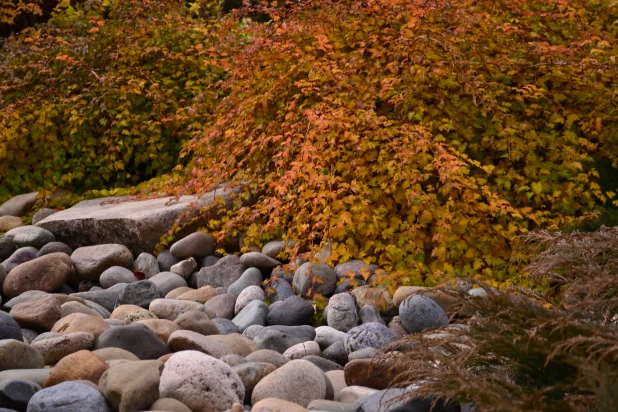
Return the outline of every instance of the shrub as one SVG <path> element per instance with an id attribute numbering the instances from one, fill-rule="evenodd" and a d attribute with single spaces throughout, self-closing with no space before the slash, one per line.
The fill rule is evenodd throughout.
<path id="1" fill-rule="evenodd" d="M 616 167 L 618 148 L 615 85 L 618 79 L 615 58 L 618 10 L 614 2 L 578 0 L 541 1 L 527 0 L 423 0 L 331 1 L 318 0 L 267 11 L 274 19 L 269 25 L 251 25 L 251 44 L 233 56 L 233 68 L 223 87 L 228 94 L 204 129 L 183 147 L 190 161 L 186 168 L 187 184 L 175 193 L 204 192 L 223 180 L 245 184 L 244 196 L 254 198 L 255 205 L 238 209 L 212 226 L 225 232 L 243 230 L 255 244 L 282 233 L 312 245 L 331 242 L 335 262 L 358 258 L 377 263 L 394 274 L 393 282 L 434 284 L 441 275 L 458 273 L 493 281 L 505 279 L 517 270 L 508 266 L 514 237 L 535 228 L 557 228 L 593 213 L 603 202 L 613 202 L 614 193 L 601 190 L 594 160 L 606 159 Z"/>
<path id="2" fill-rule="evenodd" d="M 202 126 L 218 98 L 216 84 L 225 74 L 225 58 L 218 55 L 217 44 L 228 42 L 226 52 L 233 50 L 232 30 L 226 30 L 222 21 L 193 18 L 196 7 L 186 8 L 184 2 L 158 0 L 145 2 L 135 0 L 113 1 L 101 0 L 78 4 L 58 13 L 38 30 L 31 28 L 6 40 L 0 50 L 0 203 L 10 194 L 39 189 L 71 186 L 75 191 L 128 186 L 167 172 L 177 165 L 181 142 Z"/>

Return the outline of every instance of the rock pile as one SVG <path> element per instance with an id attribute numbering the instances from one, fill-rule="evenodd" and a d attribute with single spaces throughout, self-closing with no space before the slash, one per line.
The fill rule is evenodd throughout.
<path id="1" fill-rule="evenodd" d="M 156 257 L 147 253 L 133 254 L 130 244 L 102 244 L 76 248 L 57 242 L 54 233 L 36 226 L 17 226 L 0 237 L 0 305 L 0 409 L 22 411 L 244 411 L 378 411 L 429 410 L 430 406 L 416 400 L 386 405 L 382 400 L 396 397 L 388 387 L 388 377 L 372 374 L 370 361 L 376 351 L 396 341 L 400 336 L 449 323 L 445 311 L 452 302 L 437 291 L 424 288 L 401 287 L 393 298 L 385 288 L 363 281 L 378 268 L 356 260 L 331 268 L 326 263 L 299 262 L 293 276 L 282 274 L 277 256 L 284 246 L 280 241 L 269 242 L 262 250 L 239 255 L 214 256 L 215 242 L 207 233 L 197 232 L 182 239 Z M 316 290 L 329 300 L 321 319 L 324 326 L 312 327 L 320 319 L 309 296 Z M 460 410 L 458 405 L 445 404 L 432 410 Z"/>

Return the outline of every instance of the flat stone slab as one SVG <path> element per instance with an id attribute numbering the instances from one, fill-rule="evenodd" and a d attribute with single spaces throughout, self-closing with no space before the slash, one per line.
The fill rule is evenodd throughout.
<path id="1" fill-rule="evenodd" d="M 191 209 L 191 215 L 195 215 L 199 207 L 210 205 L 216 197 L 223 197 L 229 205 L 229 199 L 233 191 L 228 188 L 219 187 L 216 191 L 209 192 L 198 198 L 194 196 L 182 196 L 176 202 L 171 196 L 139 201 L 129 200 L 125 197 L 109 197 L 83 201 L 68 209 L 56 213 L 38 222 L 37 226 L 44 228 L 53 233 L 57 240 L 64 242 L 74 249 L 85 246 L 115 243 L 127 246 L 135 256 L 143 252 L 152 253 L 155 246 L 183 212 Z"/>

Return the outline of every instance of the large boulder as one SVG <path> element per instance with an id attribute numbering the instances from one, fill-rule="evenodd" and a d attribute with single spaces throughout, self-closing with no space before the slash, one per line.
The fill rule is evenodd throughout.
<path id="1" fill-rule="evenodd" d="M 89 200 L 83 201 L 72 207 L 54 214 L 37 223 L 37 225 L 46 229 L 53 233 L 57 239 L 63 241 L 73 248 L 91 245 L 112 243 L 127 245 L 136 256 L 143 252 L 151 253 L 162 237 L 171 227 L 180 215 L 188 211 L 193 215 L 198 211 L 199 207 L 204 207 L 212 203 L 216 196 L 228 200 L 232 191 L 224 187 L 220 187 L 213 191 L 209 192 L 198 198 L 194 196 L 183 196 L 176 200 L 171 197 L 167 197 L 137 201 L 129 200 L 125 197 L 113 197 Z"/>
<path id="2" fill-rule="evenodd" d="M 74 272 L 73 265 L 70 257 L 63 253 L 53 253 L 48 255 L 42 256 L 16 266 L 6 277 L 2 287 L 4 295 L 10 299 L 30 290 L 38 290 L 48 292 L 52 292 L 65 283 Z"/>

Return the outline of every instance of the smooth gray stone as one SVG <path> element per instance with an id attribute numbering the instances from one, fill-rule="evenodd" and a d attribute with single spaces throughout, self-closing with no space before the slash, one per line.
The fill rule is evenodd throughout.
<path id="1" fill-rule="evenodd" d="M 249 252 L 244 254 L 240 258 L 240 262 L 246 267 L 254 267 L 260 269 L 270 269 L 280 265 L 282 263 L 260 252 Z"/>
<path id="2" fill-rule="evenodd" d="M 209 286 L 217 288 L 221 287 L 226 289 L 240 278 L 245 269 L 237 256 L 233 255 L 227 255 L 218 261 L 215 265 L 201 268 L 197 276 L 198 282 L 198 287 Z"/>
<path id="3" fill-rule="evenodd" d="M 293 280 L 293 285 L 297 293 L 302 296 L 306 296 L 310 289 L 314 289 L 314 293 L 320 294 L 324 296 L 330 295 L 336 287 L 337 276 L 334 270 L 324 263 L 317 265 L 307 262 L 298 268 L 295 272 Z M 319 278 L 319 282 L 312 280 L 316 277 Z"/>
<path id="4" fill-rule="evenodd" d="M 247 337 L 248 338 L 253 340 L 255 336 L 259 333 L 259 331 L 263 329 L 266 326 L 258 325 L 252 325 L 248 327 L 243 331 L 243 335 Z"/>
<path id="5" fill-rule="evenodd" d="M 280 353 L 272 350 L 266 349 L 260 349 L 250 354 L 245 357 L 248 362 L 262 362 L 269 363 L 274 365 L 278 368 L 290 361 Z"/>
<path id="6" fill-rule="evenodd" d="M 215 249 L 215 244 L 212 236 L 204 232 L 195 232 L 175 242 L 170 249 L 172 256 L 182 259 L 186 259 L 190 257 L 199 258 L 205 257 L 211 255 Z"/>
<path id="7" fill-rule="evenodd" d="M 180 276 L 172 272 L 161 272 L 156 275 L 148 279 L 148 280 L 156 285 L 160 291 L 162 296 L 166 295 L 173 290 L 180 287 L 187 287 L 187 282 Z"/>
<path id="8" fill-rule="evenodd" d="M 128 284 L 122 289 L 117 298 L 117 305 L 135 305 L 147 309 L 152 301 L 155 299 L 161 298 L 161 292 L 157 286 L 151 280 L 142 280 L 140 281 Z"/>
<path id="9" fill-rule="evenodd" d="M 0 236 L 0 261 L 3 261 L 9 258 L 17 249 L 17 248 L 12 239 L 12 238 L 5 236 Z"/>
<path id="10" fill-rule="evenodd" d="M 355 299 L 350 294 L 342 293 L 333 296 L 330 298 L 328 306 L 327 322 L 329 326 L 341 331 L 346 332 L 358 325 L 358 318 L 357 305 Z"/>
<path id="11" fill-rule="evenodd" d="M 39 250 L 38 255 L 39 257 L 42 256 L 53 253 L 64 253 L 70 256 L 74 252 L 69 246 L 62 242 L 55 241 L 46 244 Z"/>
<path id="12" fill-rule="evenodd" d="M 237 280 L 228 287 L 227 292 L 234 295 L 238 297 L 243 290 L 250 286 L 261 286 L 262 278 L 262 274 L 260 270 L 254 267 L 250 267 L 244 271 L 238 280 Z"/>
<path id="13" fill-rule="evenodd" d="M 104 319 L 109 319 L 111 316 L 111 312 L 106 309 L 102 306 L 92 301 L 88 300 L 84 300 L 84 304 L 88 307 L 94 310 L 100 314 Z"/>
<path id="14" fill-rule="evenodd" d="M 134 262 L 134 266 L 133 270 L 140 273 L 144 274 L 145 278 L 147 279 L 154 276 L 160 272 L 159 265 L 156 257 L 148 253 L 143 252 L 139 255 Z"/>
<path id="15" fill-rule="evenodd" d="M 58 212 L 60 210 L 49 208 L 42 208 L 35 212 L 32 218 L 32 225 L 35 225 L 47 217 L 52 215 L 53 214 Z"/>
<path id="16" fill-rule="evenodd" d="M 459 404 L 452 402 L 446 403 L 441 399 L 433 406 L 434 399 L 428 398 L 414 398 L 406 397 L 405 400 L 395 400 L 410 391 L 410 389 L 392 388 L 376 392 L 360 399 L 353 406 L 353 412 L 374 412 L 378 411 L 391 412 L 460 412 L 461 409 Z"/>
<path id="17" fill-rule="evenodd" d="M 129 351 L 142 360 L 149 359 L 157 359 L 162 356 L 170 353 L 170 348 L 158 338 L 154 332 L 144 324 L 134 323 L 129 325 L 113 327 L 103 332 L 98 338 L 92 350 L 96 350 L 111 347 L 117 347 Z"/>
<path id="18" fill-rule="evenodd" d="M 316 333 L 314 328 L 307 325 L 301 326 L 268 326 L 258 332 L 254 339 L 258 349 L 270 349 L 282 353 L 291 347 L 299 343 L 314 340 Z"/>
<path id="19" fill-rule="evenodd" d="M 399 316 L 405 330 L 409 333 L 419 333 L 428 328 L 434 328 L 448 325 L 449 321 L 443 309 L 434 301 L 428 297 L 423 295 L 412 295 L 405 299 L 399 306 Z"/>
<path id="20" fill-rule="evenodd" d="M 18 411 L 25 411 L 29 401 L 35 393 L 42 389 L 41 386 L 31 381 L 18 379 L 7 379 L 0 382 L 0 407 L 11 408 Z"/>
<path id="21" fill-rule="evenodd" d="M 248 327 L 254 325 L 265 325 L 269 309 L 267 304 L 258 300 L 253 300 L 234 317 L 232 321 L 238 328 L 241 333 Z"/>
<path id="22" fill-rule="evenodd" d="M 324 358 L 320 356 L 309 355 L 302 358 L 302 359 L 310 362 L 317 366 L 324 372 L 328 372 L 332 370 L 343 370 L 342 366 L 335 362 Z"/>
<path id="23" fill-rule="evenodd" d="M 99 279 L 99 282 L 103 288 L 108 288 L 116 284 L 120 283 L 124 283 L 129 284 L 135 282 L 139 280 L 132 271 L 124 267 L 118 266 L 113 266 L 103 271 Z"/>
<path id="24" fill-rule="evenodd" d="M 323 350 L 321 356 L 326 359 L 336 363 L 343 366 L 347 365 L 348 359 L 348 355 L 345 349 L 343 339 L 334 343 Z"/>
<path id="25" fill-rule="evenodd" d="M 290 326 L 305 325 L 309 323 L 314 314 L 314 309 L 312 304 L 306 300 L 298 296 L 291 296 L 282 301 L 278 301 L 275 307 L 274 303 L 271 307 L 267 317 L 267 325 L 285 325 Z"/>
<path id="26" fill-rule="evenodd" d="M 17 322 L 7 314 L 0 312 L 0 340 L 7 339 L 14 339 L 19 341 L 23 341 L 24 337 L 20 328 Z"/>
<path id="27" fill-rule="evenodd" d="M 72 294 L 69 296 L 79 297 L 85 300 L 91 301 L 96 303 L 104 308 L 110 312 L 112 312 L 117 305 L 117 301 L 118 297 L 126 285 L 127 284 L 121 283 L 122 284 L 117 284 L 107 289 L 102 289 L 94 290 L 94 288 L 87 292 L 80 292 Z"/>
<path id="28" fill-rule="evenodd" d="M 112 408 L 109 407 L 104 396 L 94 385 L 90 385 L 76 381 L 68 381 L 39 391 L 33 396 L 28 404 L 27 412 L 81 412 L 85 411 L 92 412 L 112 412 Z"/>
<path id="29" fill-rule="evenodd" d="M 40 368 L 38 369 L 16 369 L 0 371 L 0 382 L 9 379 L 18 379 L 30 381 L 42 386 L 45 380 L 52 370 L 52 368 Z"/>
<path id="30" fill-rule="evenodd" d="M 32 192 L 14 196 L 9 199 L 0 206 L 0 216 L 14 216 L 21 217 L 26 215 L 30 211 L 31 211 L 35 203 L 38 192 Z"/>
<path id="31" fill-rule="evenodd" d="M 361 349 L 351 353 L 348 356 L 348 361 L 350 361 L 360 359 L 372 359 L 378 350 L 375 348 L 371 347 L 367 347 L 362 349 Z"/>
<path id="32" fill-rule="evenodd" d="M 352 261 L 341 263 L 335 266 L 334 270 L 337 274 L 338 279 L 345 278 L 349 278 L 352 276 L 358 279 L 364 279 L 364 275 L 368 277 L 374 274 L 379 268 L 379 266 L 374 264 L 366 264 L 360 260 L 352 260 Z"/>
<path id="33" fill-rule="evenodd" d="M 38 256 L 39 249 L 32 247 L 24 247 L 17 249 L 6 259 L 2 263 L 2 265 L 6 271 L 7 274 L 13 269 L 19 265 L 26 262 L 36 259 Z"/>
<path id="34" fill-rule="evenodd" d="M 222 318 L 215 318 L 210 320 L 215 324 L 220 334 L 224 335 L 234 333 L 241 333 L 237 326 L 230 320 Z"/>
<path id="35" fill-rule="evenodd" d="M 359 315 L 362 324 L 374 322 L 379 323 L 386 325 L 386 322 L 379 315 L 373 306 L 365 304 L 360 310 Z"/>
<path id="36" fill-rule="evenodd" d="M 163 250 L 157 257 L 157 261 L 159 269 L 158 273 L 159 272 L 169 272 L 172 266 L 180 262 L 182 260 L 175 257 L 171 254 L 170 250 Z"/>
<path id="37" fill-rule="evenodd" d="M 396 334 L 386 326 L 379 323 L 367 323 L 356 327 L 348 331 L 344 339 L 344 343 L 346 351 L 349 354 L 358 350 L 368 347 L 379 349 L 394 342 L 398 339 Z"/>
<path id="38" fill-rule="evenodd" d="M 354 406 L 346 403 L 327 400 L 314 400 L 308 405 L 307 410 L 309 411 L 332 412 L 353 412 Z"/>
<path id="39" fill-rule="evenodd" d="M 23 293 L 11 299 L 3 305 L 10 310 L 16 305 L 20 303 L 28 302 L 34 300 L 39 299 L 49 294 L 43 291 L 35 290 L 31 290 Z"/>
<path id="40" fill-rule="evenodd" d="M 321 326 L 316 328 L 316 336 L 315 340 L 319 345 L 322 351 L 323 350 L 335 343 L 339 341 L 343 341 L 345 336 L 345 332 L 340 331 L 328 326 Z"/>
<path id="41" fill-rule="evenodd" d="M 285 279 L 281 278 L 275 278 L 270 281 L 266 289 L 267 298 L 273 303 L 284 300 L 291 296 L 295 296 L 294 292 L 291 285 Z"/>
<path id="42" fill-rule="evenodd" d="M 205 257 L 201 259 L 200 263 L 200 267 L 207 267 L 214 266 L 221 258 L 217 256 L 211 255 Z"/>
<path id="43" fill-rule="evenodd" d="M 364 280 L 354 278 L 356 279 L 346 279 L 338 285 L 337 286 L 333 292 L 333 295 L 335 295 L 353 290 L 354 288 L 367 285 L 367 284 Z"/>
<path id="44" fill-rule="evenodd" d="M 224 318 L 229 320 L 233 319 L 236 300 L 236 296 L 231 294 L 225 293 L 215 296 L 210 299 L 204 304 L 205 310 L 209 311 L 215 314 L 215 318 Z"/>
<path id="45" fill-rule="evenodd" d="M 30 226 L 22 226 L 12 229 L 5 233 L 5 236 L 12 237 L 14 242 L 17 247 L 33 247 L 39 249 L 50 242 L 54 242 L 55 238 L 53 234 L 47 230 L 36 226 L 28 225 Z"/>

